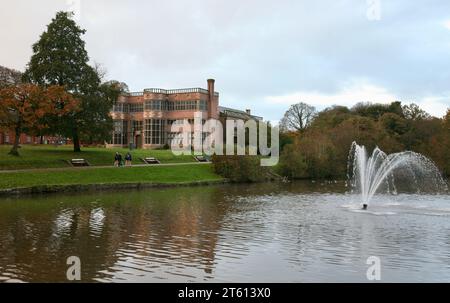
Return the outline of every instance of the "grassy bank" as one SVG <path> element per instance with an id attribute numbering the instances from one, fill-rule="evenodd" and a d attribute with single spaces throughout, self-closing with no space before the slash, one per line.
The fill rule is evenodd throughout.
<path id="1" fill-rule="evenodd" d="M 23 145 L 19 151 L 20 155 L 19 157 L 8 155 L 11 146 L 0 145 L 0 170 L 15 170 L 41 168 L 51 168 L 68 167 L 67 161 L 76 158 L 82 158 L 87 160 L 91 165 L 98 166 L 108 166 L 113 164 L 115 152 L 120 152 L 123 156 L 129 151 L 128 149 L 114 148 L 115 149 L 95 148 L 82 148 L 82 153 L 74 153 L 71 146 L 61 146 L 57 147 L 49 145 L 37 146 L 33 146 Z M 134 164 L 143 164 L 138 158 L 153 157 L 158 159 L 163 163 L 186 163 L 195 161 L 192 156 L 174 156 L 170 150 L 133 150 L 132 155 L 134 160 Z"/>
<path id="2" fill-rule="evenodd" d="M 0 189 L 25 188 L 39 186 L 66 185 L 106 184 L 145 183 L 172 184 L 192 182 L 215 181 L 222 180 L 222 178 L 214 173 L 211 165 L 178 165 L 176 166 L 162 166 L 142 167 L 120 168 L 92 168 L 86 169 L 46 170 L 31 172 L 13 172 L 0 174 Z"/>

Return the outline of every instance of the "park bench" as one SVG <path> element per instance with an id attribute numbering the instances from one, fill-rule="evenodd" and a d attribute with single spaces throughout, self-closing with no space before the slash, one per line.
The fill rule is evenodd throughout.
<path id="1" fill-rule="evenodd" d="M 87 160 L 83 159 L 72 159 L 71 158 L 70 163 L 73 167 L 83 167 L 90 166 L 89 162 Z"/>
<path id="2" fill-rule="evenodd" d="M 146 157 L 148 158 L 144 158 L 143 161 L 147 164 L 153 165 L 156 164 L 160 164 L 160 161 L 157 159 L 153 157 Z"/>
<path id="3" fill-rule="evenodd" d="M 208 157 L 204 156 L 195 156 L 193 157 L 197 160 L 195 161 L 202 162 L 210 162 L 210 159 Z"/>

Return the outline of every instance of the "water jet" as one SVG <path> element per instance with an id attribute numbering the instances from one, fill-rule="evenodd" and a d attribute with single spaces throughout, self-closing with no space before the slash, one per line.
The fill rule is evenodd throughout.
<path id="1" fill-rule="evenodd" d="M 448 190 L 447 184 L 443 179 L 439 170 L 433 161 L 421 154 L 409 151 L 401 152 L 388 155 L 376 146 L 369 158 L 366 147 L 353 142 L 350 150 L 348 162 L 348 185 L 353 193 L 361 195 L 361 200 L 363 207 L 366 211 L 375 194 L 383 192 L 393 194 L 397 194 L 397 190 L 398 184 L 402 184 L 419 193 L 423 191 L 434 193 L 444 192 Z"/>

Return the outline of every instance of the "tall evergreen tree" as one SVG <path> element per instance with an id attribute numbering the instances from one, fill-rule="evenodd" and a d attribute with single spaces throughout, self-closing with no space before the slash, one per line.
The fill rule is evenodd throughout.
<path id="1" fill-rule="evenodd" d="M 24 81 L 44 86 L 57 85 L 64 86 L 67 91 L 80 101 L 80 110 L 68 113 L 63 117 L 56 116 L 46 118 L 53 133 L 63 135 L 72 139 L 75 153 L 81 151 L 80 144 L 80 137 L 90 137 L 94 131 L 98 134 L 101 128 L 103 136 L 96 136 L 97 140 L 107 140 L 111 129 L 112 122 L 109 114 L 113 101 L 102 85 L 98 71 L 89 65 L 89 58 L 82 36 L 86 31 L 80 28 L 72 18 L 74 13 L 66 12 L 58 12 L 56 16 L 48 26 L 46 31 L 41 35 L 39 41 L 33 45 L 33 54 L 24 75 Z"/>

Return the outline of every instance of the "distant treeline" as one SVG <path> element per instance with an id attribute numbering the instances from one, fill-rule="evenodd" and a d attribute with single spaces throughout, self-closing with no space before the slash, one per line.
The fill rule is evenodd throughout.
<path id="1" fill-rule="evenodd" d="M 388 105 L 382 104 L 361 103 L 350 109 L 343 106 L 334 106 L 317 113 L 314 108 L 303 103 L 292 106 L 282 121 L 282 132 L 280 140 L 281 156 L 278 172 L 283 175 L 292 178 L 346 178 L 347 162 L 350 146 L 353 141 L 366 146 L 369 152 L 377 146 L 387 153 L 393 153 L 408 150 L 421 153 L 433 160 L 446 176 L 450 176 L 450 108 L 444 118 L 440 119 L 431 116 L 414 104 L 402 106 L 401 102 L 394 102 Z M 306 111 L 308 119 L 302 119 L 305 115 Z M 301 125 L 297 122 L 304 120 Z"/>

